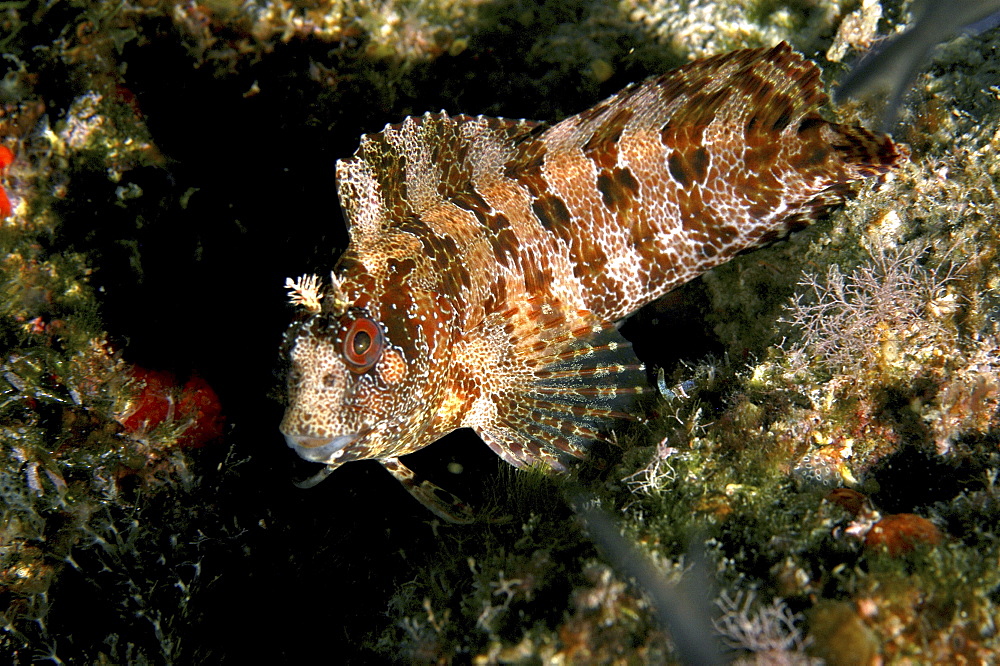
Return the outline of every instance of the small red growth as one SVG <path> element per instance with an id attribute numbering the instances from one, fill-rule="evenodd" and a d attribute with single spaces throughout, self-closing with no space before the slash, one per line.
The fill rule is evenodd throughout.
<path id="1" fill-rule="evenodd" d="M 129 433 L 147 431 L 165 422 L 191 422 L 178 438 L 178 445 L 187 448 L 198 448 L 223 436 L 224 420 L 218 396 L 208 383 L 198 375 L 192 375 L 181 387 L 174 373 L 150 370 L 136 366 L 131 371 L 132 377 L 145 383 L 135 399 L 135 408 L 121 423 Z"/>
<path id="2" fill-rule="evenodd" d="M 935 525 L 928 520 L 914 514 L 904 513 L 885 516 L 874 525 L 868 533 L 865 539 L 865 546 L 866 550 L 884 549 L 890 556 L 895 557 L 912 552 L 919 544 L 938 545 L 942 539 L 942 534 Z"/>
<path id="3" fill-rule="evenodd" d="M 144 117 L 139 105 L 138 100 L 134 92 L 127 87 L 121 84 L 114 85 L 114 94 L 118 101 L 124 104 L 130 108 L 137 119 L 141 121 Z"/>
<path id="4" fill-rule="evenodd" d="M 7 147 L 0 144 L 0 174 L 1 176 L 14 160 L 14 153 Z M 8 197 L 4 189 L 0 186 L 0 220 L 10 216 L 13 209 Z"/>
<path id="5" fill-rule="evenodd" d="M 837 488 L 830 492 L 824 499 L 840 506 L 855 516 L 859 515 L 864 511 L 871 512 L 871 508 L 868 499 L 864 494 L 849 488 Z"/>

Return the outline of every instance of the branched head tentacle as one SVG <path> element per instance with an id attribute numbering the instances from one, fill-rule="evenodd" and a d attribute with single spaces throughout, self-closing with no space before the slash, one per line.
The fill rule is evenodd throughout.
<path id="1" fill-rule="evenodd" d="M 318 313 L 321 309 L 322 294 L 318 276 L 314 274 L 300 276 L 294 280 L 286 278 L 285 287 L 289 292 L 289 301 L 294 306 L 301 307 L 311 314 Z"/>
<path id="2" fill-rule="evenodd" d="M 328 306 L 334 316 L 343 316 L 352 305 L 348 299 L 342 287 L 342 280 L 335 272 L 331 272 L 330 279 L 329 301 Z"/>
<path id="3" fill-rule="evenodd" d="M 335 273 L 331 272 L 330 284 L 327 293 L 323 293 L 323 288 L 319 277 L 314 274 L 302 275 L 295 279 L 286 278 L 285 287 L 289 292 L 289 300 L 292 305 L 303 308 L 308 314 L 318 314 L 325 308 L 332 316 L 339 317 L 346 313 L 351 304 L 347 298 L 342 287 L 341 280 Z"/>

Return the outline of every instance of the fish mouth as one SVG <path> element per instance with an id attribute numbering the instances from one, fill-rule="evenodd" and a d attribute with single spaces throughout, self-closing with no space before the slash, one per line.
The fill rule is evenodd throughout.
<path id="1" fill-rule="evenodd" d="M 308 461 L 329 464 L 336 462 L 345 452 L 346 447 L 359 439 L 361 435 L 357 433 L 332 437 L 317 437 L 306 434 L 295 434 L 283 433 L 288 446 L 296 451 L 300 457 Z"/>

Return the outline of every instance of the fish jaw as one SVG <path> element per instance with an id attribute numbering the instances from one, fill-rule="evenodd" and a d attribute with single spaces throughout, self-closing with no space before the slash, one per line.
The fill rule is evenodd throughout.
<path id="1" fill-rule="evenodd" d="M 316 437 L 305 434 L 292 434 L 282 431 L 288 446 L 297 452 L 300 457 L 307 461 L 331 464 L 343 456 L 346 448 L 355 442 L 360 437 L 356 434 L 342 435 L 330 438 L 326 437 Z"/>

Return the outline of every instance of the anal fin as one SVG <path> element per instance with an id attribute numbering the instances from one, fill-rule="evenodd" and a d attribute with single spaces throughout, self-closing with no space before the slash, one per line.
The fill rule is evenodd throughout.
<path id="1" fill-rule="evenodd" d="M 396 457 L 380 459 L 380 463 L 401 483 L 408 492 L 435 515 L 450 523 L 461 524 L 467 524 L 473 522 L 475 517 L 471 508 L 458 497 L 429 481 L 419 479 L 415 473 Z"/>

